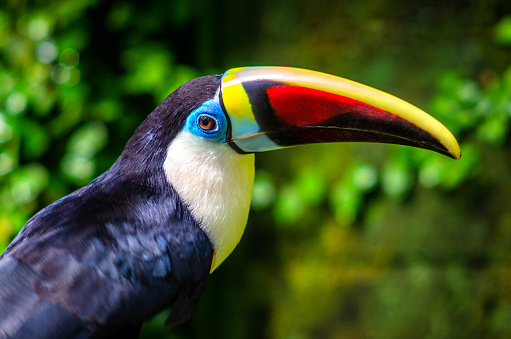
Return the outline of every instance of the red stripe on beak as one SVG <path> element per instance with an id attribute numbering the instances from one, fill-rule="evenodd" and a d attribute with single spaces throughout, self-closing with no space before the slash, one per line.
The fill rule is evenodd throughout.
<path id="1" fill-rule="evenodd" d="M 267 94 L 274 111 L 280 121 L 285 124 L 292 126 L 320 126 L 324 122 L 334 118 L 339 118 L 346 113 L 351 113 L 350 121 L 353 122 L 353 113 L 362 120 L 368 120 L 375 121 L 382 120 L 389 121 L 397 118 L 397 116 L 388 112 L 354 99 L 315 89 L 297 86 L 284 85 L 282 86 L 275 86 L 268 89 Z"/>

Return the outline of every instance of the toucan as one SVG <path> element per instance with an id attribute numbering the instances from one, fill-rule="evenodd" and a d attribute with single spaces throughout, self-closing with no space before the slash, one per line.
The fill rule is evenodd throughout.
<path id="1" fill-rule="evenodd" d="M 254 179 L 254 153 L 305 144 L 355 141 L 400 144 L 427 149 L 458 159 L 461 155 L 460 147 L 451 132 L 434 118 L 415 106 L 384 92 L 340 77 L 303 69 L 282 67 L 244 67 L 232 69 L 220 75 L 205 76 L 189 81 L 170 94 L 143 122 L 128 141 L 122 153 L 110 169 L 85 186 L 46 207 L 32 217 L 0 257 L 0 338 L 82 338 L 137 337 L 143 322 L 166 308 L 172 308 L 165 325 L 176 325 L 189 318 L 204 291 L 208 277 L 228 256 L 239 242 L 247 222 Z"/>

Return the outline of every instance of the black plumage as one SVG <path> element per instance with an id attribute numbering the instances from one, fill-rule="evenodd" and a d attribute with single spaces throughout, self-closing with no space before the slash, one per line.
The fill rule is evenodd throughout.
<path id="1" fill-rule="evenodd" d="M 214 97 L 220 83 L 220 76 L 209 76 L 190 81 L 171 94 L 153 111 L 137 130 L 114 165 L 106 172 L 86 186 L 43 209 L 30 220 L 0 258 L 0 337 L 36 338 L 81 338 L 121 336 L 126 337 L 137 336 L 143 321 L 171 305 L 172 309 L 167 325 L 178 324 L 189 317 L 204 290 L 211 266 L 213 251 L 210 241 L 167 180 L 163 168 L 168 145 L 182 128 L 189 113 L 203 102 Z"/>

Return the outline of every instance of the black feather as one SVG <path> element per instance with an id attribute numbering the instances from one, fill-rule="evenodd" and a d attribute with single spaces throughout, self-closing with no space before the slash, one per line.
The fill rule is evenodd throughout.
<path id="1" fill-rule="evenodd" d="M 193 80 L 176 90 L 149 115 L 129 141 L 120 157 L 109 170 L 86 186 L 45 208 L 32 218 L 0 257 L 0 337 L 33 338 L 97 338 L 118 335 L 138 335 L 142 322 L 164 309 L 173 306 L 167 324 L 178 324 L 189 317 L 205 288 L 211 265 L 213 249 L 209 240 L 166 179 L 163 168 L 168 145 L 182 128 L 188 114 L 203 102 L 213 97 L 219 85 L 220 76 L 210 76 Z"/>

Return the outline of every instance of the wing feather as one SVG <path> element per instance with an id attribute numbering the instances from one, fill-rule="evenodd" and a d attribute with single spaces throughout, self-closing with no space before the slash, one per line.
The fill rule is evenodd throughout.
<path id="1" fill-rule="evenodd" d="M 28 222 L 22 231 L 0 258 L 0 337 L 28 337 L 67 338 L 106 337 L 126 331 L 137 334 L 142 322 L 168 307 L 173 306 L 168 324 L 178 324 L 189 317 L 205 288 L 211 265 L 213 251 L 209 240 L 172 190 L 166 192 L 133 188 L 120 192 L 103 189 L 99 180 L 44 209 Z"/>

